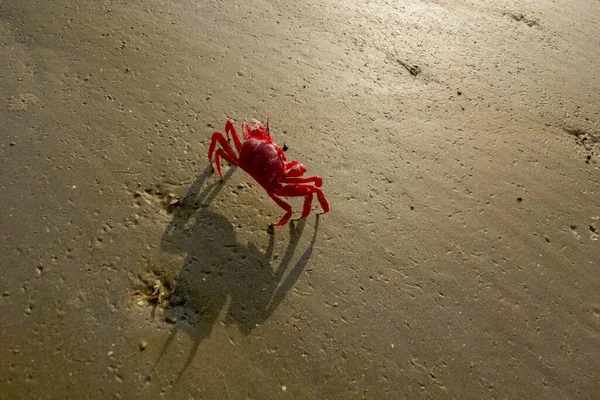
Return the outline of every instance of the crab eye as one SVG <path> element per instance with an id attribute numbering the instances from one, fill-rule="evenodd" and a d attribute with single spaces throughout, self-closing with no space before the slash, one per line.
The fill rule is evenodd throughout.
<path id="1" fill-rule="evenodd" d="M 283 149 L 284 152 L 288 150 L 288 147 L 284 142 Z"/>

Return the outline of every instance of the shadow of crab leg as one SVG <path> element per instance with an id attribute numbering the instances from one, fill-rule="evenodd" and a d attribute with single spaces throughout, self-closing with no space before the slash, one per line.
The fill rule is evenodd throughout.
<path id="1" fill-rule="evenodd" d="M 269 192 L 269 196 L 282 208 L 286 211 L 286 212 L 276 224 L 271 224 L 271 226 L 281 226 L 287 223 L 290 218 L 292 214 L 292 209 L 291 205 L 281 199 L 274 194 Z"/>

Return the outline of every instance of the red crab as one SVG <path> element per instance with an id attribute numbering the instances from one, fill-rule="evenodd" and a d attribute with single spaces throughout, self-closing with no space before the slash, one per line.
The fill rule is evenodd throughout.
<path id="1" fill-rule="evenodd" d="M 329 211 L 329 205 L 323 192 L 318 188 L 322 186 L 322 178 L 318 176 L 302 177 L 308 169 L 298 161 L 287 162 L 284 152 L 287 148 L 285 144 L 281 147 L 274 143 L 270 135 L 268 119 L 266 128 L 258 120 L 252 119 L 249 124 L 243 122 L 242 127 L 244 142 L 240 141 L 232 120 L 227 120 L 225 128 L 227 139 L 218 131 L 213 133 L 208 152 L 208 158 L 211 163 L 216 144 L 220 145 L 215 154 L 215 161 L 218 173 L 222 177 L 220 158 L 224 159 L 231 164 L 240 167 L 249 174 L 266 190 L 268 194 L 278 205 L 284 209 L 285 213 L 277 223 L 270 225 L 279 226 L 286 224 L 292 215 L 292 206 L 278 196 L 289 197 L 305 197 L 302 214 L 299 219 L 307 217 L 310 213 L 314 192 L 325 214 Z M 239 157 L 229 143 L 230 132 L 233 139 Z"/>

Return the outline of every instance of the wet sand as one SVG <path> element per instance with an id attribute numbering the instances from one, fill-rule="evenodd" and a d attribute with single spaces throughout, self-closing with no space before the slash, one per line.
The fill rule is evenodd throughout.
<path id="1" fill-rule="evenodd" d="M 0 211 L 1 398 L 255 398 L 345 399 L 420 398 L 596 398 L 600 379 L 600 240 L 600 42 L 600 4 L 582 1 L 537 2 L 513 1 L 259 1 L 255 2 L 161 1 L 1 1 L 0 6 L 0 178 L 3 205 Z M 222 184 L 211 171 L 206 156 L 211 132 L 224 129 L 225 121 L 269 117 L 275 142 L 289 145 L 288 157 L 308 165 L 309 173 L 322 176 L 331 211 L 317 219 L 318 205 L 306 220 L 268 232 L 266 228 L 283 212 L 245 172 L 228 168 Z M 179 207 L 167 208 L 174 197 L 190 195 Z M 302 205 L 294 199 L 296 216 Z"/>

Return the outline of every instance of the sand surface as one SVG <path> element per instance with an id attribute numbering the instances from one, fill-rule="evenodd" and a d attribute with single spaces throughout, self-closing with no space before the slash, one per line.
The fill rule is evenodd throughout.
<path id="1" fill-rule="evenodd" d="M 158 398 L 201 399 L 598 398 L 600 379 L 600 35 L 600 1 L 301 0 L 255 1 L 153 0 L 0 0 L 0 255 L 0 399 Z M 228 117 L 240 122 L 269 116 L 274 140 L 289 145 L 288 158 L 302 161 L 312 174 L 322 175 L 331 212 L 317 219 L 318 203 L 307 220 L 269 232 L 265 228 L 283 212 L 243 170 L 228 169 L 223 184 L 211 173 L 206 154 L 213 130 L 223 130 Z M 173 197 L 189 194 L 188 201 L 169 212 L 166 207 Z M 302 203 L 294 199 L 296 216 Z"/>

